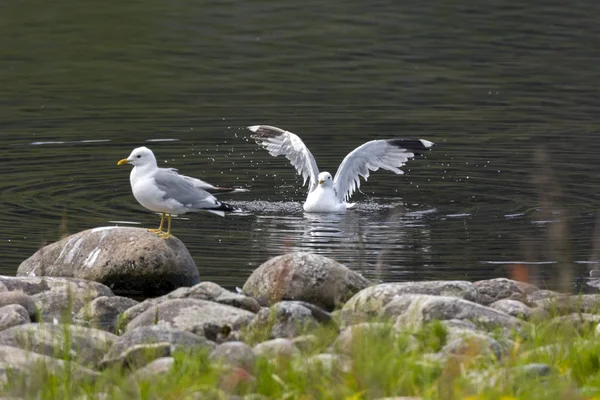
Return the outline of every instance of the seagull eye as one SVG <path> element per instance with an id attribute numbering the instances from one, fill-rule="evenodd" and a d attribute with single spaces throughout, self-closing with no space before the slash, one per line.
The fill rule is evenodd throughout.
<path id="1" fill-rule="evenodd" d="M 141 155 L 137 155 L 137 158 L 141 158 Z"/>

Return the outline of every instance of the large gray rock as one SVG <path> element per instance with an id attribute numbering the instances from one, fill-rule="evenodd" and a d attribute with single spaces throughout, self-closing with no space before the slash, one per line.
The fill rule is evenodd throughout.
<path id="1" fill-rule="evenodd" d="M 168 300 L 179 299 L 191 299 L 206 300 L 254 312 L 260 311 L 261 307 L 255 299 L 241 294 L 231 292 L 212 282 L 202 282 L 192 287 L 181 287 L 165 295 L 159 297 L 147 299 L 140 303 L 127 309 L 123 315 L 123 320 L 130 321 L 145 311 L 162 303 Z"/>
<path id="2" fill-rule="evenodd" d="M 163 349 L 150 346 L 167 344 L 169 349 L 168 355 L 172 355 L 176 351 L 192 351 L 204 348 L 208 350 L 214 348 L 215 344 L 205 338 L 186 331 L 180 330 L 158 325 L 151 325 L 138 328 L 127 332 L 116 340 L 101 362 L 102 366 L 139 364 L 137 354 L 142 349 L 149 349 L 152 354 L 160 354 Z"/>
<path id="3" fill-rule="evenodd" d="M 74 317 L 84 306 L 86 304 L 84 299 L 75 295 L 63 292 L 45 291 L 31 296 L 34 301 L 39 312 L 37 318 L 38 322 L 63 323 L 70 323 L 74 321 Z"/>
<path id="4" fill-rule="evenodd" d="M 100 283 L 83 279 L 59 277 L 13 276 L 0 276 L 0 282 L 6 286 L 9 291 L 21 291 L 29 295 L 33 295 L 48 291 L 66 293 L 70 293 L 88 301 L 100 296 L 112 296 L 114 295 L 110 288 Z"/>
<path id="5" fill-rule="evenodd" d="M 520 301 L 516 300 L 508 299 L 500 299 L 490 304 L 489 307 L 505 313 L 514 317 L 520 318 L 525 320 L 529 320 L 534 314 L 533 310 L 529 307 Z"/>
<path id="6" fill-rule="evenodd" d="M 524 326 L 525 322 L 516 318 L 494 309 L 469 301 L 455 297 L 444 296 L 414 295 L 409 295 L 396 296 L 394 300 L 387 306 L 405 310 L 396 319 L 396 328 L 401 329 L 419 327 L 427 322 L 435 320 L 447 320 L 454 319 L 463 320 L 468 320 L 486 329 L 502 328 L 519 330 Z"/>
<path id="7" fill-rule="evenodd" d="M 360 291 L 347 301 L 342 310 L 342 318 L 346 321 L 360 321 L 368 317 L 377 316 L 381 316 L 385 307 L 395 296 L 407 294 L 417 294 L 451 296 L 477 302 L 478 298 L 478 293 L 472 283 L 465 281 L 424 281 L 422 282 L 414 282 L 384 283 L 369 287 Z M 388 315 L 393 316 L 392 310 L 388 310 Z"/>
<path id="8" fill-rule="evenodd" d="M 119 315 L 128 309 L 138 304 L 137 301 L 126 297 L 116 296 L 102 296 L 95 299 L 90 303 L 81 309 L 75 317 L 74 320 L 77 324 L 89 326 L 111 332 L 116 332 Z"/>
<path id="9" fill-rule="evenodd" d="M 309 303 L 296 301 L 283 301 L 273 305 L 269 308 L 265 308 L 260 311 L 253 320 L 250 328 L 262 330 L 268 328 L 270 328 L 270 338 L 292 338 L 297 336 L 305 331 L 317 328 L 322 323 L 332 323 L 331 314 Z"/>
<path id="10" fill-rule="evenodd" d="M 295 346 L 291 340 L 282 338 L 276 338 L 258 344 L 252 349 L 257 356 L 271 358 L 269 359 L 286 358 L 291 358 L 294 354 L 298 353 L 298 349 Z"/>
<path id="11" fill-rule="evenodd" d="M 0 332 L 0 345 L 4 345 L 16 347 L 53 357 L 75 359 L 80 363 L 87 366 L 96 366 L 117 338 L 117 336 L 104 331 L 72 325 L 30 323 L 23 325 L 16 326 Z"/>
<path id="12" fill-rule="evenodd" d="M 174 357 L 162 357 L 157 359 L 156 359 L 145 366 L 135 371 L 131 376 L 134 379 L 142 379 L 146 380 L 151 379 L 158 376 L 163 376 L 167 373 L 173 368 L 174 362 Z"/>
<path id="13" fill-rule="evenodd" d="M 533 304 L 546 310 L 552 313 L 560 313 L 564 314 L 569 313 L 593 313 L 595 314 L 600 313 L 600 294 L 586 294 L 584 295 L 558 296 L 533 301 Z"/>
<path id="14" fill-rule="evenodd" d="M 37 311 L 36 305 L 34 300 L 27 294 L 20 290 L 14 290 L 10 291 L 0 292 L 0 307 L 17 304 L 25 308 L 28 314 L 28 318 L 31 320 L 35 320 Z"/>
<path id="15" fill-rule="evenodd" d="M 539 290 L 536 286 L 524 282 L 516 281 L 505 278 L 494 278 L 496 279 L 483 280 L 475 282 L 474 285 L 479 292 L 480 297 L 479 302 L 484 305 L 488 305 L 498 300 L 507 299 L 522 301 L 526 300 L 527 296 Z"/>
<path id="16" fill-rule="evenodd" d="M 210 356 L 211 360 L 235 367 L 242 368 L 252 373 L 256 361 L 256 357 L 251 347 L 244 343 L 239 341 L 233 341 L 231 342 L 226 342 L 219 345 L 211 352 Z"/>
<path id="17" fill-rule="evenodd" d="M 30 322 L 29 314 L 25 308 L 19 304 L 12 304 L 0 307 L 0 331 L 13 327 L 13 326 L 22 325 Z"/>
<path id="18" fill-rule="evenodd" d="M 310 253 L 294 252 L 273 258 L 267 261 L 254 271 L 243 286 L 243 293 L 255 298 L 264 305 L 272 304 L 284 300 L 300 300 L 316 305 L 327 310 L 331 310 L 342 304 L 354 294 L 368 286 L 369 281 L 357 273 L 352 271 L 343 265 L 329 258 Z"/>
<path id="19" fill-rule="evenodd" d="M 198 269 L 184 244 L 175 237 L 165 240 L 141 228 L 106 226 L 83 231 L 44 247 L 20 264 L 17 272 L 17 276 L 53 276 L 81 278 L 102 283 L 121 293 L 163 294 L 182 286 L 191 286 L 199 282 Z"/>
<path id="20" fill-rule="evenodd" d="M 10 374 L 11 378 L 16 377 L 27 379 L 34 377 L 40 370 L 43 366 L 48 372 L 62 376 L 65 376 L 65 371 L 70 371 L 70 378 L 77 382 L 90 381 L 94 380 L 101 375 L 97 372 L 93 371 L 73 362 L 68 362 L 43 355 L 29 352 L 19 348 L 4 345 L 0 345 L 0 386 L 7 381 L 7 370 L 10 370 Z M 30 382 L 33 384 L 40 384 L 40 382 Z"/>
<path id="21" fill-rule="evenodd" d="M 248 324 L 255 315 L 251 312 L 209 301 L 190 299 L 176 299 L 166 301 L 145 311 L 127 324 L 126 332 L 142 326 L 156 325 L 165 326 L 188 331 L 205 337 L 211 340 L 220 341 L 226 338 L 231 331 L 237 331 Z"/>
<path id="22" fill-rule="evenodd" d="M 465 331 L 463 334 L 452 336 L 441 350 L 442 354 L 450 355 L 449 354 L 462 356 L 473 357 L 481 355 L 486 356 L 493 355 L 497 360 L 504 356 L 506 349 L 496 340 L 484 333 L 478 332 Z"/>

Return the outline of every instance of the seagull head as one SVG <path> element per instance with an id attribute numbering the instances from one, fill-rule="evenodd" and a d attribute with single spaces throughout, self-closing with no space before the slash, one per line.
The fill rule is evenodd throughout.
<path id="1" fill-rule="evenodd" d="M 333 180 L 331 174 L 328 172 L 323 172 L 318 175 L 318 184 L 324 186 L 324 187 L 328 187 L 333 185 Z"/>
<path id="2" fill-rule="evenodd" d="M 127 158 L 119 160 L 117 164 L 118 165 L 130 164 L 134 166 L 157 165 L 155 157 L 152 151 L 146 147 L 139 147 L 135 148 Z"/>

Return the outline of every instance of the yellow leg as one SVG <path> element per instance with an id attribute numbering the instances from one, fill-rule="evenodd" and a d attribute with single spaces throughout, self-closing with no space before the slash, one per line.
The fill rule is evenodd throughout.
<path id="1" fill-rule="evenodd" d="M 164 239 L 168 239 L 170 237 L 171 233 L 171 224 L 172 216 L 170 213 L 168 216 L 168 229 L 166 233 L 159 233 L 158 236 Z"/>
<path id="2" fill-rule="evenodd" d="M 158 233 L 162 233 L 163 231 L 163 225 L 165 217 L 165 213 L 163 211 L 162 215 L 160 225 L 157 229 L 153 229 L 153 228 L 148 229 L 149 232 Z"/>

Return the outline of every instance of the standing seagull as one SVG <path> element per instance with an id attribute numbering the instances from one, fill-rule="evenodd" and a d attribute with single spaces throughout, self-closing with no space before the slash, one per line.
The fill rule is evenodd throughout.
<path id="1" fill-rule="evenodd" d="M 148 231 L 156 233 L 161 237 L 165 239 L 169 238 L 171 233 L 171 224 L 172 214 L 180 215 L 188 212 L 207 211 L 224 217 L 224 211 L 238 211 L 234 207 L 228 204 L 219 202 L 207 189 L 220 189 L 198 179 L 178 174 L 177 170 L 170 168 L 158 168 L 156 159 L 152 151 L 145 147 L 140 147 L 133 150 L 128 158 L 119 160 L 117 165 L 130 164 L 134 166 L 130 175 L 130 181 L 133 194 L 137 201 L 144 207 L 152 211 L 162 213 L 159 229 L 148 229 Z M 168 214 L 168 227 L 167 232 L 163 232 L 164 217 Z M 211 188 L 202 187 L 205 185 Z"/>
<path id="2" fill-rule="evenodd" d="M 349 208 L 353 207 L 356 203 L 347 203 L 354 191 L 360 187 L 360 176 L 367 180 L 370 174 L 369 170 L 376 171 L 380 168 L 399 174 L 405 173 L 400 168 L 410 159 L 431 147 L 433 143 L 423 139 L 393 139 L 369 141 L 356 148 L 345 157 L 340 165 L 334 178 L 327 172 L 319 172 L 315 159 L 302 140 L 295 134 L 276 127 L 265 125 L 255 125 L 247 128 L 255 133 L 250 136 L 261 146 L 268 150 L 272 156 L 285 155 L 304 180 L 303 185 L 310 179 L 308 195 L 303 207 L 306 212 L 343 213 Z"/>

